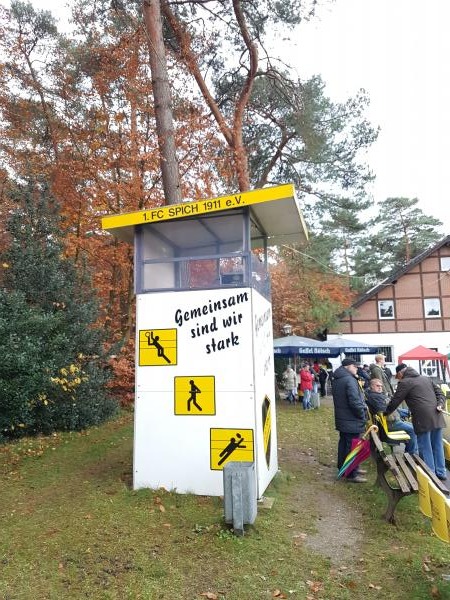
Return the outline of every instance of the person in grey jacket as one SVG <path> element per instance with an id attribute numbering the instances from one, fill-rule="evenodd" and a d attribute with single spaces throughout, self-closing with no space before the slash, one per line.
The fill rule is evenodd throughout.
<path id="1" fill-rule="evenodd" d="M 335 417 L 335 427 L 339 434 L 337 466 L 339 470 L 343 464 L 347 455 L 350 452 L 352 439 L 360 437 L 360 434 L 364 432 L 367 419 L 367 410 L 364 399 L 364 395 L 357 378 L 357 363 L 351 359 L 346 358 L 333 374 L 332 389 Z M 346 478 L 349 482 L 360 483 L 368 481 L 362 476 L 362 470 L 355 469 Z"/>
<path id="2" fill-rule="evenodd" d="M 431 470 L 436 473 L 438 478 L 445 481 L 447 477 L 444 454 L 442 430 L 446 425 L 442 411 L 445 405 L 445 397 L 439 386 L 435 385 L 430 378 L 420 375 L 412 368 L 401 362 L 396 368 L 396 377 L 399 382 L 393 397 L 386 408 L 386 414 L 391 414 L 404 400 L 410 410 L 414 429 L 416 433 L 420 456 Z"/>

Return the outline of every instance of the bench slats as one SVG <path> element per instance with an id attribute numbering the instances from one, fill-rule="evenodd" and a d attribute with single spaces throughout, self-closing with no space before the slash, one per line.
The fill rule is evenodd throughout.
<path id="1" fill-rule="evenodd" d="M 396 460 L 400 467 L 403 473 L 407 479 L 410 487 L 415 491 L 418 491 L 419 488 L 417 479 L 415 477 L 414 473 L 410 469 L 404 458 L 405 455 L 400 455 L 396 455 Z"/>
<path id="2" fill-rule="evenodd" d="M 431 471 L 427 464 L 421 459 L 419 455 L 414 455 L 414 461 L 418 464 L 431 480 L 440 491 L 446 495 L 450 495 L 450 491 L 442 481 L 437 477 L 433 471 Z"/>
<path id="3" fill-rule="evenodd" d="M 389 522 L 395 524 L 395 509 L 399 501 L 404 497 L 418 492 L 419 487 L 417 479 L 417 468 L 419 465 L 422 469 L 439 490 L 448 497 L 450 497 L 450 491 L 442 481 L 435 475 L 418 455 L 411 455 L 408 453 L 399 454 L 395 453 L 387 454 L 382 442 L 376 432 L 371 431 L 371 457 L 375 462 L 377 470 L 377 483 L 386 494 L 388 499 L 388 505 L 384 517 Z"/>
<path id="4" fill-rule="evenodd" d="M 395 459 L 392 455 L 387 455 L 387 461 L 389 465 L 393 475 L 394 475 L 399 485 L 402 492 L 406 493 L 410 493 L 411 488 L 408 482 L 405 478 L 402 473 L 399 469 Z"/>

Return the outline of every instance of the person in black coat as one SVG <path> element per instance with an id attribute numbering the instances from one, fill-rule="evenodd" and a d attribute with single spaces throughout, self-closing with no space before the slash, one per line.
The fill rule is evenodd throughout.
<path id="1" fill-rule="evenodd" d="M 443 444 L 443 430 L 446 424 L 442 411 L 445 405 L 445 397 L 440 387 L 433 383 L 429 377 L 423 376 L 413 369 L 402 362 L 396 368 L 396 377 L 399 381 L 395 393 L 385 411 L 387 415 L 393 412 L 404 400 L 411 413 L 414 430 L 417 436 L 418 447 L 420 456 L 432 471 L 443 481 L 447 480 L 447 476 Z"/>
<path id="2" fill-rule="evenodd" d="M 335 416 L 335 429 L 339 431 L 338 454 L 337 465 L 339 470 L 343 464 L 347 455 L 350 452 L 352 439 L 360 437 L 360 434 L 364 432 L 367 419 L 367 410 L 363 392 L 358 382 L 357 375 L 357 363 L 351 359 L 344 359 L 340 367 L 337 368 L 333 375 L 332 388 Z M 349 482 L 362 483 L 368 480 L 361 476 L 362 472 L 355 469 L 346 478 Z"/>
<path id="3" fill-rule="evenodd" d="M 328 378 L 328 374 L 326 370 L 323 365 L 321 365 L 318 373 L 320 388 L 320 393 L 321 397 L 325 397 L 326 395 L 326 383 Z"/>
<path id="4" fill-rule="evenodd" d="M 363 383 L 363 387 L 366 391 L 369 387 L 370 383 L 370 375 L 361 365 L 357 367 L 357 375 L 362 382 Z"/>

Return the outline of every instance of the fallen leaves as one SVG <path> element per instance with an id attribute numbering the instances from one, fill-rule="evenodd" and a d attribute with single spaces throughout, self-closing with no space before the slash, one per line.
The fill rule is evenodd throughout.
<path id="1" fill-rule="evenodd" d="M 306 581 L 307 584 L 311 592 L 316 593 L 323 590 L 323 583 L 319 581 Z"/>
<path id="2" fill-rule="evenodd" d="M 293 545 L 297 547 L 301 545 L 307 537 L 307 534 L 305 533 L 301 533 L 299 534 L 293 535 Z"/>
<path id="3" fill-rule="evenodd" d="M 432 598 L 440 598 L 441 596 L 439 590 L 436 586 L 432 586 L 430 593 Z"/>
<path id="4" fill-rule="evenodd" d="M 373 589 L 378 591 L 382 589 L 382 587 L 381 586 L 370 583 L 368 587 L 370 588 L 368 589 Z"/>

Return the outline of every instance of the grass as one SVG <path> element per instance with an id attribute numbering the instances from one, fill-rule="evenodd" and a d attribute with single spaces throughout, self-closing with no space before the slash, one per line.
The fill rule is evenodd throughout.
<path id="1" fill-rule="evenodd" d="M 450 598 L 450 583 L 444 579 L 450 572 L 450 547 L 433 536 L 429 520 L 420 514 L 416 496 L 403 499 L 397 509 L 398 527 L 389 526 L 380 518 L 385 506 L 385 497 L 372 483 L 376 477 L 370 464 L 369 484 L 352 486 L 333 482 L 322 475 L 335 463 L 336 434 L 332 424 L 332 408 L 326 407 L 306 413 L 289 406 L 280 406 L 277 415 L 281 470 L 264 494 L 276 498 L 272 510 L 258 510 L 258 517 L 242 539 L 234 536 L 224 524 L 222 499 L 170 493 L 163 490 L 131 490 L 132 439 L 132 414 L 122 414 L 118 419 L 88 432 L 60 434 L 47 438 L 27 439 L 0 448 L 1 505 L 0 572 L 0 600 L 83 599 L 199 599 L 252 600 L 283 598 L 332 600 L 370 598 L 396 600 L 434 598 Z M 355 511 L 355 522 L 364 531 L 358 559 L 335 564 L 306 545 L 305 541 L 317 531 L 320 516 L 319 497 Z M 330 535 L 339 550 L 340 526 Z"/>

